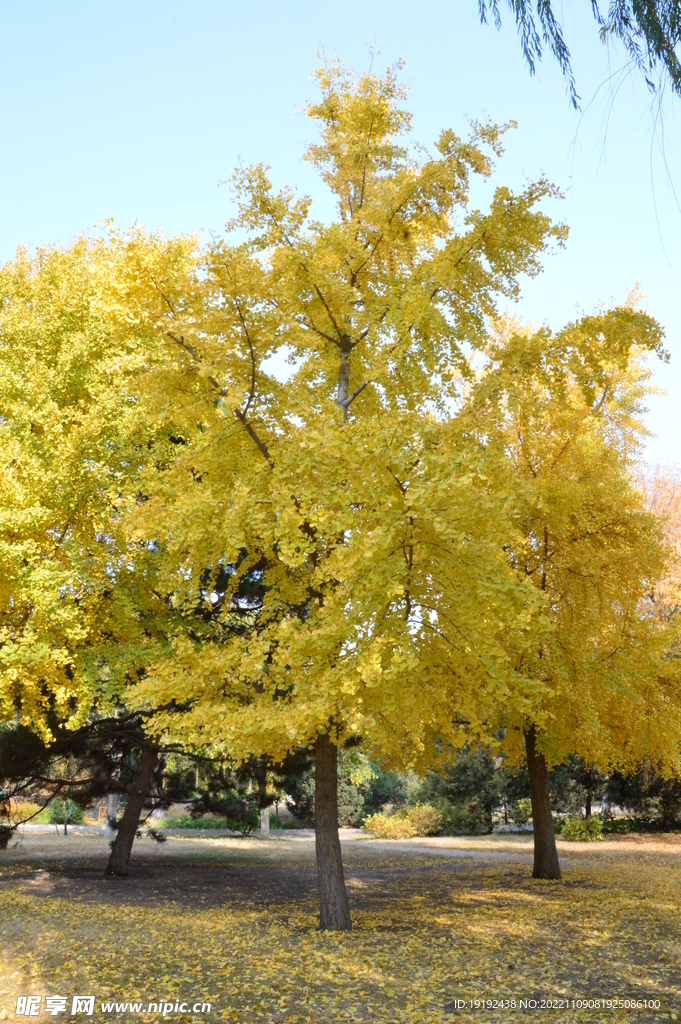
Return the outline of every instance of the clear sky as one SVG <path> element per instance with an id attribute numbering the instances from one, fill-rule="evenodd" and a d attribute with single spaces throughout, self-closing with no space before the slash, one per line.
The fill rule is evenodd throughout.
<path id="1" fill-rule="evenodd" d="M 403 57 L 416 138 L 429 145 L 446 125 L 465 133 L 467 118 L 487 114 L 497 121 L 518 120 L 495 180 L 518 188 L 544 171 L 566 194 L 549 212 L 571 225 L 567 250 L 549 258 L 545 274 L 525 284 L 518 312 L 528 320 L 558 328 L 579 311 L 624 298 L 639 281 L 647 310 L 663 323 L 672 360 L 656 377 L 668 396 L 651 399 L 649 461 L 675 462 L 681 429 L 681 216 L 669 181 L 681 192 L 681 102 L 664 103 L 668 175 L 655 136 L 649 96 L 639 76 L 624 80 L 612 103 L 616 80 L 607 77 L 623 64 L 623 54 L 601 46 L 587 0 L 560 2 L 584 115 L 570 109 L 561 74 L 548 55 L 534 78 L 529 76 L 508 11 L 502 31 L 479 25 L 476 0 L 346 0 L 342 2 L 185 2 L 47 3 L 0 5 L 0 260 L 11 258 L 17 246 L 67 240 L 109 216 L 121 227 L 136 221 L 172 232 L 220 229 L 230 214 L 230 194 L 218 181 L 229 178 L 237 161 L 271 163 L 275 182 L 294 184 L 315 196 L 319 217 L 330 212 L 321 188 L 300 156 L 311 131 L 300 109 L 315 92 L 310 78 L 320 46 L 361 72 L 374 44 L 378 69 Z"/>

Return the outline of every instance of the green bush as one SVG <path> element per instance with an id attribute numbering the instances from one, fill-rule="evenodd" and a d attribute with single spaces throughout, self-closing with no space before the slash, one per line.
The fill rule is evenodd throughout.
<path id="1" fill-rule="evenodd" d="M 204 830 L 225 830 L 240 832 L 243 836 L 260 827 L 260 815 L 258 810 L 250 809 L 243 820 L 238 820 L 227 817 L 201 818 L 195 818 L 190 815 L 185 815 L 178 818 L 165 819 L 162 823 L 161 828 L 197 829 Z"/>
<path id="2" fill-rule="evenodd" d="M 483 834 L 492 831 L 492 814 L 500 799 L 501 773 L 495 771 L 495 760 L 490 751 L 483 747 L 473 748 L 466 747 L 457 751 L 451 764 L 440 772 L 430 771 L 420 782 L 410 794 L 412 803 L 432 806 L 443 816 L 442 829 L 446 834 Z"/>
<path id="3" fill-rule="evenodd" d="M 66 799 L 66 820 L 68 824 L 82 824 L 84 816 L 82 808 L 72 800 Z M 64 822 L 64 802 L 61 798 L 56 798 L 50 802 L 48 814 L 49 816 L 49 822 L 58 824 Z"/>
<path id="4" fill-rule="evenodd" d="M 273 813 L 270 817 L 270 829 L 275 830 L 299 830 L 304 827 L 302 824 L 295 819 L 291 819 L 283 820 Z"/>
<path id="5" fill-rule="evenodd" d="M 442 834 L 451 836 L 458 835 L 481 835 L 491 833 L 493 828 L 492 818 L 485 805 L 474 800 L 469 802 L 452 804 L 447 801 L 437 802 L 436 808 L 442 819 L 441 828 Z"/>
<path id="6" fill-rule="evenodd" d="M 368 816 L 364 822 L 364 828 L 375 838 L 401 839 L 422 836 L 435 835 L 440 829 L 442 817 L 430 804 L 406 809 L 400 809 L 390 816 L 380 813 Z"/>
<path id="7" fill-rule="evenodd" d="M 532 820 L 531 798 L 522 798 L 517 800 L 511 809 L 510 816 L 516 825 L 525 825 Z"/>
<path id="8" fill-rule="evenodd" d="M 569 841 L 595 841 L 603 839 L 604 822 L 602 818 L 593 815 L 588 818 L 569 817 L 563 822 L 561 833 L 562 838 Z"/>
<path id="9" fill-rule="evenodd" d="M 645 816 L 632 816 L 634 817 L 609 818 L 604 821 L 604 834 L 655 833 L 679 830 L 679 825 L 667 827 L 662 819 Z"/>

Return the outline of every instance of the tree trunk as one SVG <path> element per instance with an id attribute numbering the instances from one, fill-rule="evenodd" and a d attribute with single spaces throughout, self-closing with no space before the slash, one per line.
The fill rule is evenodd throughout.
<path id="1" fill-rule="evenodd" d="M 675 816 L 674 811 L 674 805 L 669 793 L 664 788 L 660 798 L 661 822 L 663 831 L 670 831 L 673 824 Z"/>
<path id="2" fill-rule="evenodd" d="M 144 746 L 142 750 L 140 765 L 137 775 L 130 789 L 127 804 L 113 844 L 105 875 L 110 876 L 126 876 L 133 842 L 136 835 L 143 806 L 150 789 L 153 773 L 157 759 L 157 750 Z"/>
<path id="3" fill-rule="evenodd" d="M 586 819 L 590 819 L 592 812 L 592 795 L 590 790 L 586 790 L 585 807 L 585 815 Z"/>
<path id="4" fill-rule="evenodd" d="M 270 834 L 270 807 L 260 809 L 260 839 L 268 839 Z"/>
<path id="5" fill-rule="evenodd" d="M 533 877 L 543 879 L 560 879 L 561 875 L 559 865 L 550 802 L 547 765 L 543 753 L 536 751 L 536 730 L 533 724 L 525 733 L 525 742 L 530 783 L 534 838 L 534 858 Z"/>
<path id="6" fill-rule="evenodd" d="M 320 902 L 320 929 L 325 930 L 351 930 L 350 912 L 345 886 L 338 828 L 338 813 L 337 748 L 331 741 L 327 733 L 317 737 L 315 748 L 316 765 L 315 770 L 315 825 L 316 853 Z"/>
<path id="7" fill-rule="evenodd" d="M 105 838 L 110 839 L 115 839 L 116 833 L 116 825 L 120 802 L 120 797 L 118 793 L 109 793 L 107 799 L 107 810 L 105 830 Z"/>
<path id="8" fill-rule="evenodd" d="M 340 361 L 336 403 L 339 408 L 343 409 L 344 421 L 348 419 L 348 409 L 347 405 L 350 374 L 349 352 L 341 345 L 340 352 Z"/>

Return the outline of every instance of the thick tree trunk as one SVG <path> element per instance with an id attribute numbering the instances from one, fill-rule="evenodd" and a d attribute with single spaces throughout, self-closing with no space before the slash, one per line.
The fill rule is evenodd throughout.
<path id="1" fill-rule="evenodd" d="M 315 748 L 316 763 L 315 772 L 315 825 L 316 853 L 320 902 L 320 929 L 325 930 L 351 930 L 350 912 L 345 885 L 338 828 L 338 813 L 337 748 L 331 741 L 327 733 L 317 737 Z"/>
<path id="2" fill-rule="evenodd" d="M 550 802 L 547 765 L 543 754 L 536 749 L 536 731 L 533 724 L 525 733 L 525 742 L 530 783 L 534 838 L 534 858 L 533 877 L 543 879 L 560 879 L 561 875 L 559 865 Z"/>
<path id="3" fill-rule="evenodd" d="M 150 789 L 153 773 L 157 759 L 157 750 L 144 746 L 142 750 L 141 760 L 138 772 L 130 791 L 126 807 L 114 841 L 106 870 L 106 876 L 123 876 L 127 875 L 132 846 L 136 835 L 143 806 Z"/>

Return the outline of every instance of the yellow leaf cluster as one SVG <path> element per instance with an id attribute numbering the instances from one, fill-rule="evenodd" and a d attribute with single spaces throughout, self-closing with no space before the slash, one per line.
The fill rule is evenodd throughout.
<path id="1" fill-rule="evenodd" d="M 490 177 L 506 127 L 475 123 L 466 140 L 444 130 L 431 153 L 411 145 L 399 70 L 353 77 L 337 62 L 317 73 L 322 99 L 307 110 L 321 131 L 306 155 L 334 196 L 338 216 L 328 224 L 312 219 L 310 199 L 274 189 L 264 166 L 238 169 L 233 181 L 237 212 L 225 235 L 208 245 L 134 231 L 18 258 L 2 270 L 0 319 L 0 455 L 0 655 L 2 716 L 44 721 L 55 711 L 74 720 L 109 701 L 155 710 L 154 730 L 188 746 L 220 745 L 236 760 L 260 752 L 278 758 L 329 730 L 337 744 L 360 735 L 374 755 L 420 769 L 467 742 L 503 738 L 512 756 L 524 729 L 536 724 L 550 761 L 574 752 L 608 767 L 651 757 L 678 768 L 681 702 L 668 624 L 645 610 L 646 595 L 668 569 L 659 522 L 630 480 L 646 383 L 643 353 L 662 353 L 659 326 L 631 305 L 580 320 L 556 335 L 513 328 L 498 321 L 498 299 L 517 296 L 520 276 L 538 273 L 544 252 L 567 235 L 541 209 L 556 189 L 541 178 L 517 194 L 500 185 L 484 213 L 470 206 L 471 176 Z"/>

